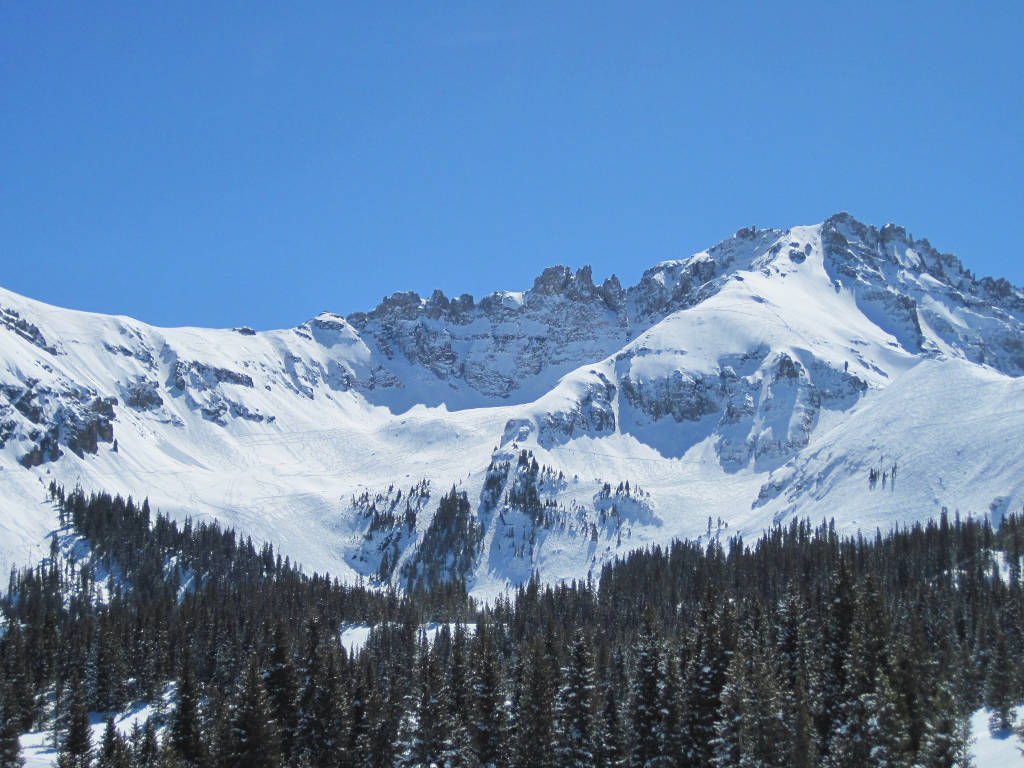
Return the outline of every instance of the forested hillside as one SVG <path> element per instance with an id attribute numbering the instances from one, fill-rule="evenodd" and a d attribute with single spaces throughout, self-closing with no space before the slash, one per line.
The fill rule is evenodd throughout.
<path id="1" fill-rule="evenodd" d="M 840 538 L 830 524 L 795 521 L 756 540 L 674 544 L 637 553 L 604 568 L 599 581 L 543 586 L 536 580 L 488 605 L 474 604 L 457 581 L 428 592 L 373 591 L 302 571 L 266 546 L 260 548 L 215 524 L 176 524 L 131 500 L 51 487 L 61 515 L 49 559 L 14 573 L 3 601 L 1 765 L 15 765 L 19 733 L 47 728 L 60 749 L 59 764 L 73 766 L 636 766 L 964 766 L 967 715 L 984 702 L 1003 720 L 1024 696 L 1024 590 L 1021 579 L 1024 518 L 1008 514 L 996 530 L 986 520 L 950 518 L 863 538 Z M 153 703 L 153 717 L 124 735 L 111 725 L 101 743 L 91 743 L 88 712 L 113 715 L 140 701 Z M 349 655 L 339 641 L 344 627 L 355 623 L 372 625 L 366 645 Z M 425 633 L 427 622 L 441 622 L 438 632 Z"/>

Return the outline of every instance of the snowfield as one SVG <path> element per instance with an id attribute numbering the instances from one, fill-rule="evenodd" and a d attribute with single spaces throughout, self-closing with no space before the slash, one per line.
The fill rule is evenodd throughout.
<path id="1" fill-rule="evenodd" d="M 456 573 L 453 553 L 443 573 L 465 577 L 475 595 L 489 597 L 538 573 L 547 581 L 596 577 L 602 564 L 634 548 L 685 538 L 757 534 L 794 516 L 835 520 L 840 532 L 873 531 L 953 512 L 994 518 L 1024 505 L 1024 383 L 1024 294 L 1004 281 L 976 280 L 956 259 L 890 225 L 876 230 L 841 214 L 821 224 L 782 230 L 742 230 L 708 251 L 652 267 L 637 285 L 623 289 L 614 277 L 594 285 L 589 269 L 550 268 L 527 290 L 480 298 L 396 294 L 369 313 L 320 314 L 297 328 L 265 332 L 152 327 L 128 318 L 61 310 L 0 289 L 0 568 L 36 560 L 53 523 L 44 499 L 49 482 L 144 497 L 173 518 L 217 519 L 275 547 L 307 568 L 349 580 L 404 583 L 424 567 L 418 556 L 444 494 L 465 493 L 481 535 L 468 573 Z M 537 493 L 535 507 L 521 503 L 524 490 Z"/>

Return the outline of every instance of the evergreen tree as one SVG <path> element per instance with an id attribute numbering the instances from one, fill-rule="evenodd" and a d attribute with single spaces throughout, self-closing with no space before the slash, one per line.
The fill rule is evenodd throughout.
<path id="1" fill-rule="evenodd" d="M 2 652 L 2 669 L 5 680 L 4 717 L 15 721 L 20 731 L 29 730 L 38 711 L 34 700 L 28 650 L 25 645 L 25 633 L 18 624 L 7 622 L 1 646 Z"/>
<path id="2" fill-rule="evenodd" d="M 169 742 L 173 747 L 177 756 L 188 766 L 203 766 L 206 749 L 202 736 L 199 709 L 199 696 L 191 654 L 187 645 L 181 661 L 181 669 L 178 681 L 175 710 L 170 724 Z"/>
<path id="3" fill-rule="evenodd" d="M 985 704 L 992 712 L 990 719 L 990 728 L 994 731 L 1005 731 L 1013 727 L 1011 709 L 1016 703 L 1013 691 L 1013 669 L 1005 633 L 999 632 L 993 655 L 989 663 L 985 683 Z"/>
<path id="4" fill-rule="evenodd" d="M 515 740 L 515 753 L 514 764 L 523 768 L 553 768 L 558 764 L 555 755 L 554 704 L 559 686 L 557 661 L 553 655 L 551 643 L 537 637 L 527 647 L 522 662 L 521 679 L 513 729 Z"/>
<path id="5" fill-rule="evenodd" d="M 97 710 L 108 712 L 120 709 L 125 704 L 125 681 L 129 676 L 126 670 L 126 664 L 123 653 L 121 639 L 117 637 L 112 621 L 108 619 L 99 623 L 99 636 L 96 643 L 95 680 L 94 704 Z"/>
<path id="6" fill-rule="evenodd" d="M 441 763 L 448 731 L 448 708 L 444 696 L 439 660 L 423 636 L 420 641 L 418 655 L 418 678 L 416 687 L 407 698 L 405 717 L 400 731 L 396 758 L 399 766 L 428 766 Z"/>
<path id="7" fill-rule="evenodd" d="M 665 678 L 662 685 L 661 695 L 662 733 L 662 744 L 660 749 L 662 756 L 661 765 L 669 768 L 682 764 L 686 747 L 683 729 L 684 718 L 682 684 L 679 666 L 671 654 L 665 654 Z"/>
<path id="8" fill-rule="evenodd" d="M 665 739 L 662 714 L 662 682 L 665 676 L 660 638 L 657 633 L 653 611 L 647 610 L 635 647 L 634 682 L 631 699 L 630 724 L 632 743 L 629 755 L 629 768 L 648 768 L 661 764 L 662 750 Z"/>
<path id="9" fill-rule="evenodd" d="M 721 696 L 732 654 L 733 638 L 733 618 L 729 605 L 719 606 L 716 590 L 709 584 L 701 603 L 699 610 L 693 651 L 686 678 L 686 704 L 684 722 L 685 744 L 682 765 L 692 768 L 702 768 L 710 763 L 712 756 L 712 744 L 715 737 L 715 725 L 719 718 Z"/>
<path id="10" fill-rule="evenodd" d="M 299 714 L 297 707 L 298 686 L 289 648 L 286 630 L 283 623 L 277 623 L 275 627 L 268 671 L 266 677 L 266 686 L 270 700 L 273 714 L 279 728 L 282 752 L 285 756 L 292 754 Z"/>
<path id="11" fill-rule="evenodd" d="M 215 766 L 227 765 L 232 761 L 235 747 L 233 726 L 234 714 L 229 697 L 224 692 L 214 688 L 204 714 L 204 734 L 207 738 L 210 763 Z"/>
<path id="12" fill-rule="evenodd" d="M 58 757 L 58 762 L 61 768 L 88 768 L 92 763 L 92 753 L 93 749 L 89 715 L 86 702 L 85 688 L 82 680 L 76 675 L 71 681 L 69 695 L 67 732 L 64 738 Z"/>
<path id="13" fill-rule="evenodd" d="M 568 662 L 562 671 L 562 684 L 558 696 L 555 714 L 558 734 L 557 762 L 564 768 L 589 768 L 595 764 L 597 752 L 595 738 L 597 731 L 597 716 L 595 710 L 595 698 L 594 661 L 589 639 L 580 629 L 575 636 L 569 654 Z"/>
<path id="14" fill-rule="evenodd" d="M 714 764 L 718 766 L 740 765 L 763 768 L 788 766 L 792 757 L 791 729 L 794 724 L 784 721 L 782 683 L 774 673 L 771 660 L 765 657 L 759 638 L 759 629 L 755 617 L 748 617 L 740 634 L 740 639 L 729 666 L 726 683 L 723 688 L 714 744 Z"/>
<path id="15" fill-rule="evenodd" d="M 20 753 L 20 741 L 21 725 L 16 706 L 12 706 L 13 695 L 11 689 L 1 677 L 0 679 L 0 768 L 19 768 L 23 763 Z"/>
<path id="16" fill-rule="evenodd" d="M 599 729 L 597 739 L 598 756 L 595 764 L 601 768 L 620 768 L 625 764 L 627 755 L 620 707 L 615 687 L 609 684 L 605 684 Z"/>
<path id="17" fill-rule="evenodd" d="M 473 699 L 469 683 L 469 662 L 466 649 L 466 635 L 464 627 L 458 624 L 452 637 L 443 694 L 447 708 L 444 743 L 441 755 L 441 765 L 453 768 L 473 768 L 480 765 L 473 740 L 471 730 L 472 713 L 471 706 Z"/>
<path id="18" fill-rule="evenodd" d="M 322 675 L 316 686 L 311 715 L 312 726 L 307 725 L 306 732 L 310 741 L 298 746 L 306 747 L 309 765 L 313 768 L 333 768 L 344 765 L 349 760 L 350 724 L 350 708 L 349 697 L 339 670 L 337 652 L 332 649 L 324 652 L 325 659 Z"/>
<path id="19" fill-rule="evenodd" d="M 107 718 L 104 734 L 96 764 L 97 768 L 131 768 L 131 756 L 126 742 L 116 728 L 113 716 Z"/>
<path id="20" fill-rule="evenodd" d="M 295 760 L 305 764 L 311 764 L 314 759 L 318 744 L 322 743 L 323 725 L 318 719 L 317 712 L 319 705 L 318 699 L 325 675 L 324 663 L 321 650 L 321 631 L 319 619 L 312 616 L 306 623 L 304 640 L 305 646 L 301 688 L 298 701 L 297 728 L 293 744 L 292 756 Z"/>
<path id="21" fill-rule="evenodd" d="M 278 732 L 256 657 L 252 655 L 248 664 L 243 682 L 239 692 L 237 707 L 232 722 L 233 748 L 227 764 L 239 768 L 277 768 L 282 761 Z"/>
<path id="22" fill-rule="evenodd" d="M 746 742 L 746 731 L 744 719 L 752 703 L 749 699 L 749 693 L 746 688 L 745 673 L 747 661 L 741 650 L 737 650 L 731 661 L 720 697 L 719 715 L 715 725 L 715 735 L 711 743 L 713 752 L 712 763 L 717 768 L 728 768 L 741 765 L 749 752 L 749 746 Z"/>
<path id="23" fill-rule="evenodd" d="M 471 705 L 472 719 L 470 725 L 470 733 L 477 758 L 482 766 L 495 768 L 504 755 L 506 740 L 506 730 L 505 703 L 500 662 L 494 644 L 492 632 L 486 623 L 482 622 L 478 626 L 471 661 Z"/>
<path id="24" fill-rule="evenodd" d="M 899 768 L 907 764 L 902 753 L 902 742 L 905 732 L 902 724 L 899 720 L 893 691 L 884 672 L 879 672 L 877 680 L 871 690 L 851 698 L 846 698 L 833 734 L 827 765 L 831 768 Z"/>
<path id="25" fill-rule="evenodd" d="M 776 624 L 775 656 L 778 664 L 778 685 L 777 694 L 783 722 L 788 725 L 782 752 L 787 755 L 788 768 L 812 768 L 818 764 L 818 744 L 812 688 L 820 673 L 813 661 L 810 638 L 819 628 L 812 628 L 808 612 L 798 594 L 790 590 L 779 602 Z"/>
<path id="26" fill-rule="evenodd" d="M 931 703 L 931 716 L 927 718 L 916 765 L 928 768 L 971 768 L 972 764 L 970 753 L 971 739 L 969 722 L 959 714 L 951 687 L 948 682 L 943 682 L 939 687 Z"/>
<path id="27" fill-rule="evenodd" d="M 134 738 L 132 742 L 133 762 L 135 766 L 145 766 L 156 765 L 159 759 L 160 752 L 155 721 L 152 717 L 146 719 L 140 738 Z"/>

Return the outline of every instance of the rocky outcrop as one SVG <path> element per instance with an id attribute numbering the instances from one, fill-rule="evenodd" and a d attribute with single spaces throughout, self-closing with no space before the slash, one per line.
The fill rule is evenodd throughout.
<path id="1" fill-rule="evenodd" d="M 58 354 L 57 348 L 52 344 L 48 343 L 39 328 L 25 319 L 14 309 L 0 306 L 0 326 L 5 327 L 19 337 L 42 350 L 52 355 Z"/>
<path id="2" fill-rule="evenodd" d="M 1024 293 L 1004 279 L 976 278 L 954 255 L 937 252 L 926 239 L 916 239 L 903 228 L 890 224 L 879 229 L 862 224 L 846 214 L 837 214 L 823 223 L 821 233 L 826 269 L 836 288 L 851 290 L 864 314 L 889 333 L 908 351 L 934 355 L 946 346 L 973 362 L 984 363 L 1013 376 L 1024 374 Z"/>
<path id="3" fill-rule="evenodd" d="M 19 459 L 23 466 L 32 467 L 60 459 L 65 448 L 81 458 L 97 452 L 99 443 L 113 443 L 114 406 L 119 402 L 115 396 L 103 397 L 88 389 L 68 386 L 62 389 L 41 385 L 38 381 L 30 379 L 23 385 L 1 385 L 0 392 L 8 402 L 0 408 L 0 447 L 14 439 L 28 446 Z"/>

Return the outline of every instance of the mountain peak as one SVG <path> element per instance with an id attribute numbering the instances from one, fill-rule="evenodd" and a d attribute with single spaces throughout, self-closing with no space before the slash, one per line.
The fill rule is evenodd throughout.
<path id="1" fill-rule="evenodd" d="M 961 502 L 948 488 L 986 505 L 995 497 L 1024 502 L 1024 484 L 1009 472 L 991 472 L 987 454 L 963 440 L 956 449 L 908 444 L 906 412 L 923 414 L 917 422 L 959 418 L 964 432 L 1011 445 L 1019 426 L 1011 415 L 992 416 L 993 404 L 1021 398 L 1017 376 L 1024 374 L 1024 295 L 1005 280 L 977 279 L 955 259 L 893 224 L 873 228 L 842 212 L 817 225 L 777 229 L 745 227 L 704 251 L 647 268 L 636 285 L 624 288 L 614 275 L 596 284 L 590 266 L 544 269 L 528 290 L 501 291 L 479 298 L 397 291 L 368 312 L 343 317 L 326 311 L 293 329 L 255 333 L 153 328 L 129 319 L 65 311 L 0 291 L 0 510 L 30 510 L 10 523 L 0 517 L 0 559 L 46 531 L 32 516 L 41 481 L 145 496 L 174 516 L 212 514 L 261 538 L 282 538 L 280 521 L 287 518 L 290 552 L 310 567 L 397 583 L 409 572 L 398 563 L 426 563 L 425 541 L 440 501 L 432 489 L 458 488 L 466 497 L 483 549 L 470 558 L 433 552 L 461 563 L 471 584 L 516 584 L 538 569 L 547 578 L 578 578 L 632 547 L 703 535 L 708 513 L 730 521 L 730 532 L 756 531 L 791 514 L 827 514 L 848 527 L 898 514 L 924 515 Z M 895 495 L 856 496 L 869 469 L 899 459 L 901 482 Z M 415 525 L 396 513 L 399 490 L 415 490 Z M 928 403 L 912 402 L 915 387 L 927 392 Z M 916 384 L 893 388 L 913 371 Z"/>

